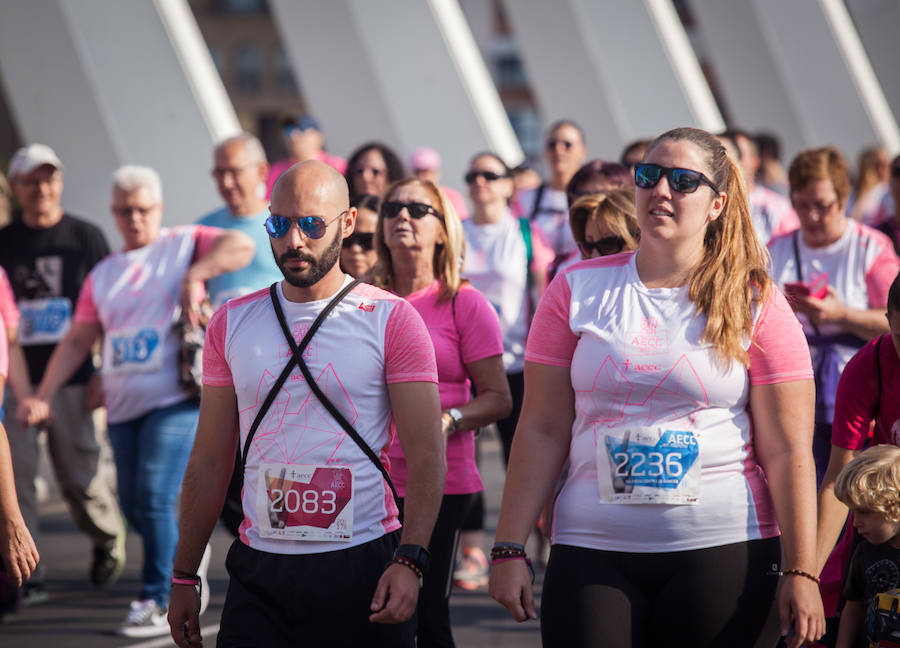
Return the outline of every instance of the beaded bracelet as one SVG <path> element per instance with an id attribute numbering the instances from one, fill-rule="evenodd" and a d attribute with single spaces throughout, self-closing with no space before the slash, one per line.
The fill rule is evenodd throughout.
<path id="1" fill-rule="evenodd" d="M 808 572 L 802 570 L 796 569 L 788 569 L 790 570 L 785 570 L 779 573 L 780 576 L 793 575 L 800 576 L 811 580 L 817 584 L 820 584 L 820 578 Z"/>
<path id="2" fill-rule="evenodd" d="M 820 585 L 820 578 L 808 572 L 798 569 L 778 570 L 776 565 L 773 564 L 773 575 L 782 576 L 794 575 L 806 578 Z"/>
<path id="3" fill-rule="evenodd" d="M 393 564 L 399 564 L 409 568 L 413 571 L 421 582 L 423 578 L 423 571 L 411 560 L 402 556 L 397 556 L 387 563 L 387 567 Z"/>

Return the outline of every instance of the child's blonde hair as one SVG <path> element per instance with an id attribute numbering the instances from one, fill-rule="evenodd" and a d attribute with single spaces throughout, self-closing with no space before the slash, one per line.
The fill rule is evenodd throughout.
<path id="1" fill-rule="evenodd" d="M 840 473 L 835 484 L 835 494 L 838 499 L 852 509 L 873 510 L 883 514 L 887 520 L 900 523 L 900 447 L 889 445 L 879 445 L 867 449 L 847 464 Z"/>

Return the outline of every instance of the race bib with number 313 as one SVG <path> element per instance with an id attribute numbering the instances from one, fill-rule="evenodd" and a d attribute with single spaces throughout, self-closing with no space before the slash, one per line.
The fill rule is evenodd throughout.
<path id="1" fill-rule="evenodd" d="M 698 502 L 700 492 L 700 472 L 699 447 L 697 439 L 691 431 L 655 428 L 610 429 L 604 436 L 598 437 L 597 452 L 597 471 L 601 503 L 638 504 L 694 504 Z"/>
<path id="2" fill-rule="evenodd" d="M 257 514 L 260 536 L 275 539 L 297 540 L 348 541 L 352 539 L 353 523 L 353 468 L 346 466 L 298 465 L 271 463 L 261 463 L 259 469 L 259 475 L 257 499 Z"/>

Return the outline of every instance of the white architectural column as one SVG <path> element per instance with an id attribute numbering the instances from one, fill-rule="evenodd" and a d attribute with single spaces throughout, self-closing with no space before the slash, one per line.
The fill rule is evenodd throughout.
<path id="1" fill-rule="evenodd" d="M 166 224 L 190 223 L 220 202 L 210 175 L 213 143 L 241 129 L 185 0 L 6 0 L 0 21 L 0 74 L 14 119 L 24 141 L 46 143 L 55 149 L 66 167 L 63 207 L 101 226 L 115 247 L 121 240 L 109 214 L 111 172 L 124 163 L 154 166 L 162 175 Z"/>
<path id="2" fill-rule="evenodd" d="M 890 110 L 844 4 L 839 0 L 693 0 L 694 12 L 725 95 L 729 110 L 737 125 L 748 130 L 772 130 L 782 138 L 785 163 L 801 148 L 834 144 L 852 160 L 861 146 L 878 142 L 895 151 L 900 144 L 897 123 Z"/>
<path id="3" fill-rule="evenodd" d="M 856 26 L 875 73 L 891 109 L 895 120 L 900 121 L 900 71 L 897 66 L 900 61 L 900 0 L 846 0 L 847 6 Z"/>
<path id="4" fill-rule="evenodd" d="M 460 188 L 462 175 L 472 154 L 485 149 L 493 149 L 513 165 L 521 161 L 522 153 L 457 0 L 392 0 L 389 4 L 364 0 L 273 0 L 269 1 L 297 77 L 311 111 L 321 121 L 330 150 L 347 156 L 364 141 L 379 140 L 392 147 L 405 159 L 415 147 L 433 146 L 443 157 L 443 183 Z"/>
<path id="5" fill-rule="evenodd" d="M 633 139 L 653 136 L 676 126 L 696 126 L 710 130 L 722 130 L 724 123 L 680 22 L 669 0 L 649 0 L 622 2 L 615 0 L 507 0 L 504 4 L 515 34 L 515 38 L 544 119 L 548 124 L 562 118 L 574 119 L 585 131 L 591 157 L 617 158 L 624 144 Z"/>

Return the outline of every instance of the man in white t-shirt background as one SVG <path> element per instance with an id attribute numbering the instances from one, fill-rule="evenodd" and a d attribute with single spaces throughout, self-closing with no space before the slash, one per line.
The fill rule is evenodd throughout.
<path id="1" fill-rule="evenodd" d="M 556 257 L 550 269 L 550 279 L 564 262 L 573 258 L 579 258 L 579 252 L 569 226 L 568 213 L 568 203 L 565 191 L 570 180 L 586 160 L 587 154 L 583 130 L 571 120 L 559 120 L 549 127 L 545 141 L 545 159 L 549 176 L 537 189 L 520 192 L 513 207 L 514 215 L 528 218 L 539 226 Z"/>

